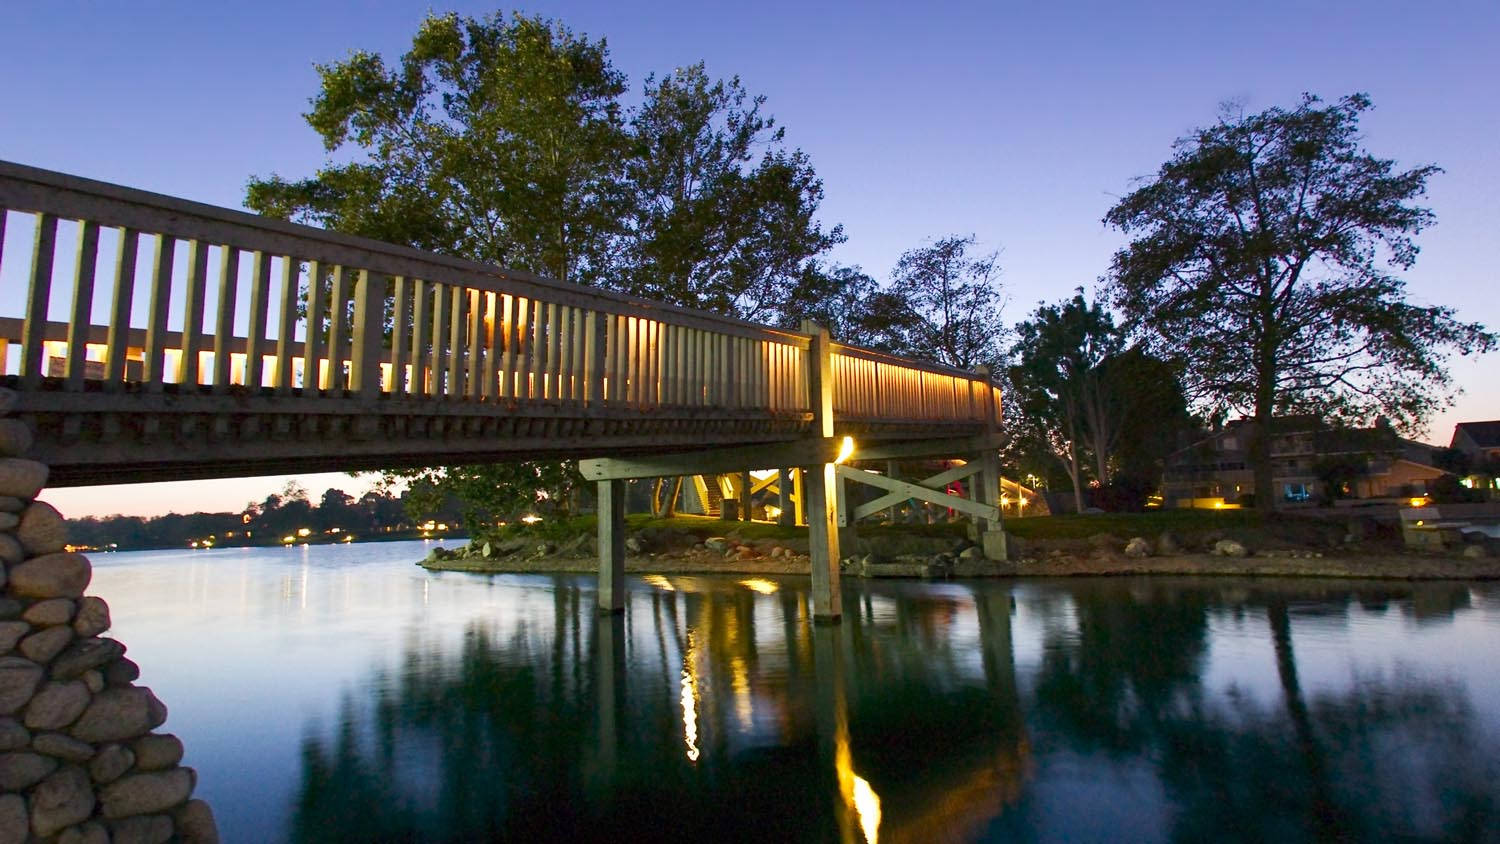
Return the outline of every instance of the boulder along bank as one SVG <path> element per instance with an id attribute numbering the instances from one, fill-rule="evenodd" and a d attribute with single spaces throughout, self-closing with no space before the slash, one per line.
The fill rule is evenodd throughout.
<path id="1" fill-rule="evenodd" d="M 1500 579 L 1500 559 L 1483 545 L 1469 545 L 1454 554 L 1404 553 L 1348 535 L 1319 547 L 1293 547 L 1247 535 L 1227 537 L 1214 533 L 1184 538 L 1165 532 L 1151 541 L 1143 537 L 1119 538 L 1103 533 L 1082 540 L 1024 540 L 1010 536 L 1011 561 L 989 561 L 972 541 L 960 538 L 883 534 L 877 538 L 860 538 L 854 552 L 840 560 L 844 576 L 925 578 L 1156 575 L 1193 575 L 1412 579 Z M 806 538 L 746 539 L 732 535 L 702 538 L 690 532 L 648 528 L 628 535 L 626 572 L 634 573 L 809 575 Z M 599 567 L 594 537 L 582 535 L 560 542 L 524 536 L 447 548 L 436 547 L 418 564 L 430 570 L 481 573 L 591 573 Z"/>

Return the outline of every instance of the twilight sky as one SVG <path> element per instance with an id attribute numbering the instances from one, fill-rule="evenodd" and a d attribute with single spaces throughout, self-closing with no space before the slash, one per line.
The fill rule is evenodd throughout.
<path id="1" fill-rule="evenodd" d="M 945 233 L 976 233 L 984 247 L 1001 249 L 1011 322 L 1083 285 L 1092 289 L 1121 239 L 1098 222 L 1114 200 L 1168 157 L 1173 139 L 1214 118 L 1219 103 L 1233 98 L 1253 110 L 1294 103 L 1303 90 L 1331 99 L 1357 90 L 1369 93 L 1377 107 L 1362 122 L 1367 149 L 1407 167 L 1434 161 L 1446 170 L 1428 186 L 1439 223 L 1420 237 L 1421 257 L 1407 277 L 1414 301 L 1454 305 L 1462 318 L 1500 327 L 1500 286 L 1494 264 L 1500 238 L 1500 2 L 1450 2 L 1070 3 L 726 3 L 532 2 L 523 10 L 560 19 L 578 33 L 607 38 L 613 60 L 637 92 L 645 75 L 704 60 L 714 76 L 738 75 L 787 131 L 788 143 L 806 150 L 825 185 L 824 222 L 844 225 L 849 240 L 832 256 L 885 279 L 899 252 Z M 337 60 L 356 47 L 398 56 L 429 7 L 480 16 L 490 5 L 369 2 L 147 3 L 60 2 L 12 5 L 0 30 L 6 84 L 0 87 L 0 158 L 236 208 L 249 175 L 307 176 L 326 158 L 320 143 L 301 117 L 317 83 L 312 63 Z M 46 496 L 69 515 L 236 509 L 284 485 L 286 477 L 52 490 Z M 1446 443 L 1457 420 L 1500 418 L 1499 357 L 1455 359 L 1451 372 L 1466 394 L 1429 426 L 1428 439 Z M 341 475 L 300 476 L 314 496 L 332 485 L 358 495 L 369 484 Z M 0 315 L 19 315 L 24 290 L 0 288 Z"/>

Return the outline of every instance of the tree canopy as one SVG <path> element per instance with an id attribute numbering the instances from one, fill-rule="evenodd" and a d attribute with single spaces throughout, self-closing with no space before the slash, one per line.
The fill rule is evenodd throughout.
<path id="1" fill-rule="evenodd" d="M 1105 221 L 1133 238 L 1113 259 L 1110 297 L 1131 325 L 1141 329 L 1154 349 L 1182 363 L 1190 393 L 1206 405 L 1252 412 L 1262 432 L 1275 413 L 1314 412 L 1352 421 L 1384 415 L 1403 428 L 1417 428 L 1452 396 L 1445 365 L 1449 352 L 1488 351 L 1496 341 L 1481 325 L 1459 321 L 1451 307 L 1413 303 L 1397 271 L 1410 269 L 1418 253 L 1414 237 L 1435 220 L 1432 211 L 1418 204 L 1438 166 L 1424 165 L 1404 170 L 1365 151 L 1358 131 L 1359 117 L 1372 106 L 1368 96 L 1355 93 L 1329 105 L 1308 94 L 1292 109 L 1275 107 L 1250 115 L 1226 107 L 1216 123 L 1177 140 L 1172 158 L 1106 213 Z M 1258 436 L 1252 445 L 1259 505 L 1270 507 L 1271 489 L 1269 442 Z"/>

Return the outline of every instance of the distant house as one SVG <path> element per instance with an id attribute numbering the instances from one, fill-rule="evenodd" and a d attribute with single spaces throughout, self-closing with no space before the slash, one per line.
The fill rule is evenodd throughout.
<path id="1" fill-rule="evenodd" d="M 1500 420 L 1458 423 L 1455 427 L 1450 447 L 1468 456 L 1469 474 L 1463 480 L 1463 484 L 1472 489 L 1490 489 L 1493 496 L 1495 490 L 1500 490 Z"/>
<path id="2" fill-rule="evenodd" d="M 1431 484 L 1447 472 L 1435 466 L 1434 447 L 1398 437 L 1388 424 L 1380 423 L 1368 428 L 1333 427 L 1314 415 L 1276 417 L 1272 422 L 1271 454 L 1276 507 L 1305 506 L 1336 498 L 1376 499 L 1418 496 L 1427 493 Z M 1249 450 L 1255 431 L 1254 420 L 1239 418 L 1169 456 L 1162 488 L 1166 507 L 1223 507 L 1243 503 L 1255 490 Z"/>
<path id="3" fill-rule="evenodd" d="M 1455 427 L 1450 447 L 1467 454 L 1474 463 L 1483 460 L 1500 460 L 1500 420 L 1458 423 Z"/>

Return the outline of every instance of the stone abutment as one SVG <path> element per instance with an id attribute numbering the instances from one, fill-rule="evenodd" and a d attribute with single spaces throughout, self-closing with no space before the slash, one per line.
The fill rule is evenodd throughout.
<path id="1" fill-rule="evenodd" d="M 176 736 L 161 731 L 168 711 L 149 688 L 135 684 L 140 672 L 121 642 L 105 635 L 110 625 L 109 607 L 100 597 L 84 595 L 91 579 L 91 564 L 84 555 L 67 550 L 65 521 L 54 507 L 37 499 L 47 481 L 48 466 L 26 458 L 34 438 L 26 423 L 10 415 L 17 394 L 0 387 L 0 673 L 0 844 L 55 841 L 59 844 L 205 844 L 219 840 L 209 805 L 192 797 L 197 774 L 181 764 L 184 746 Z"/>

